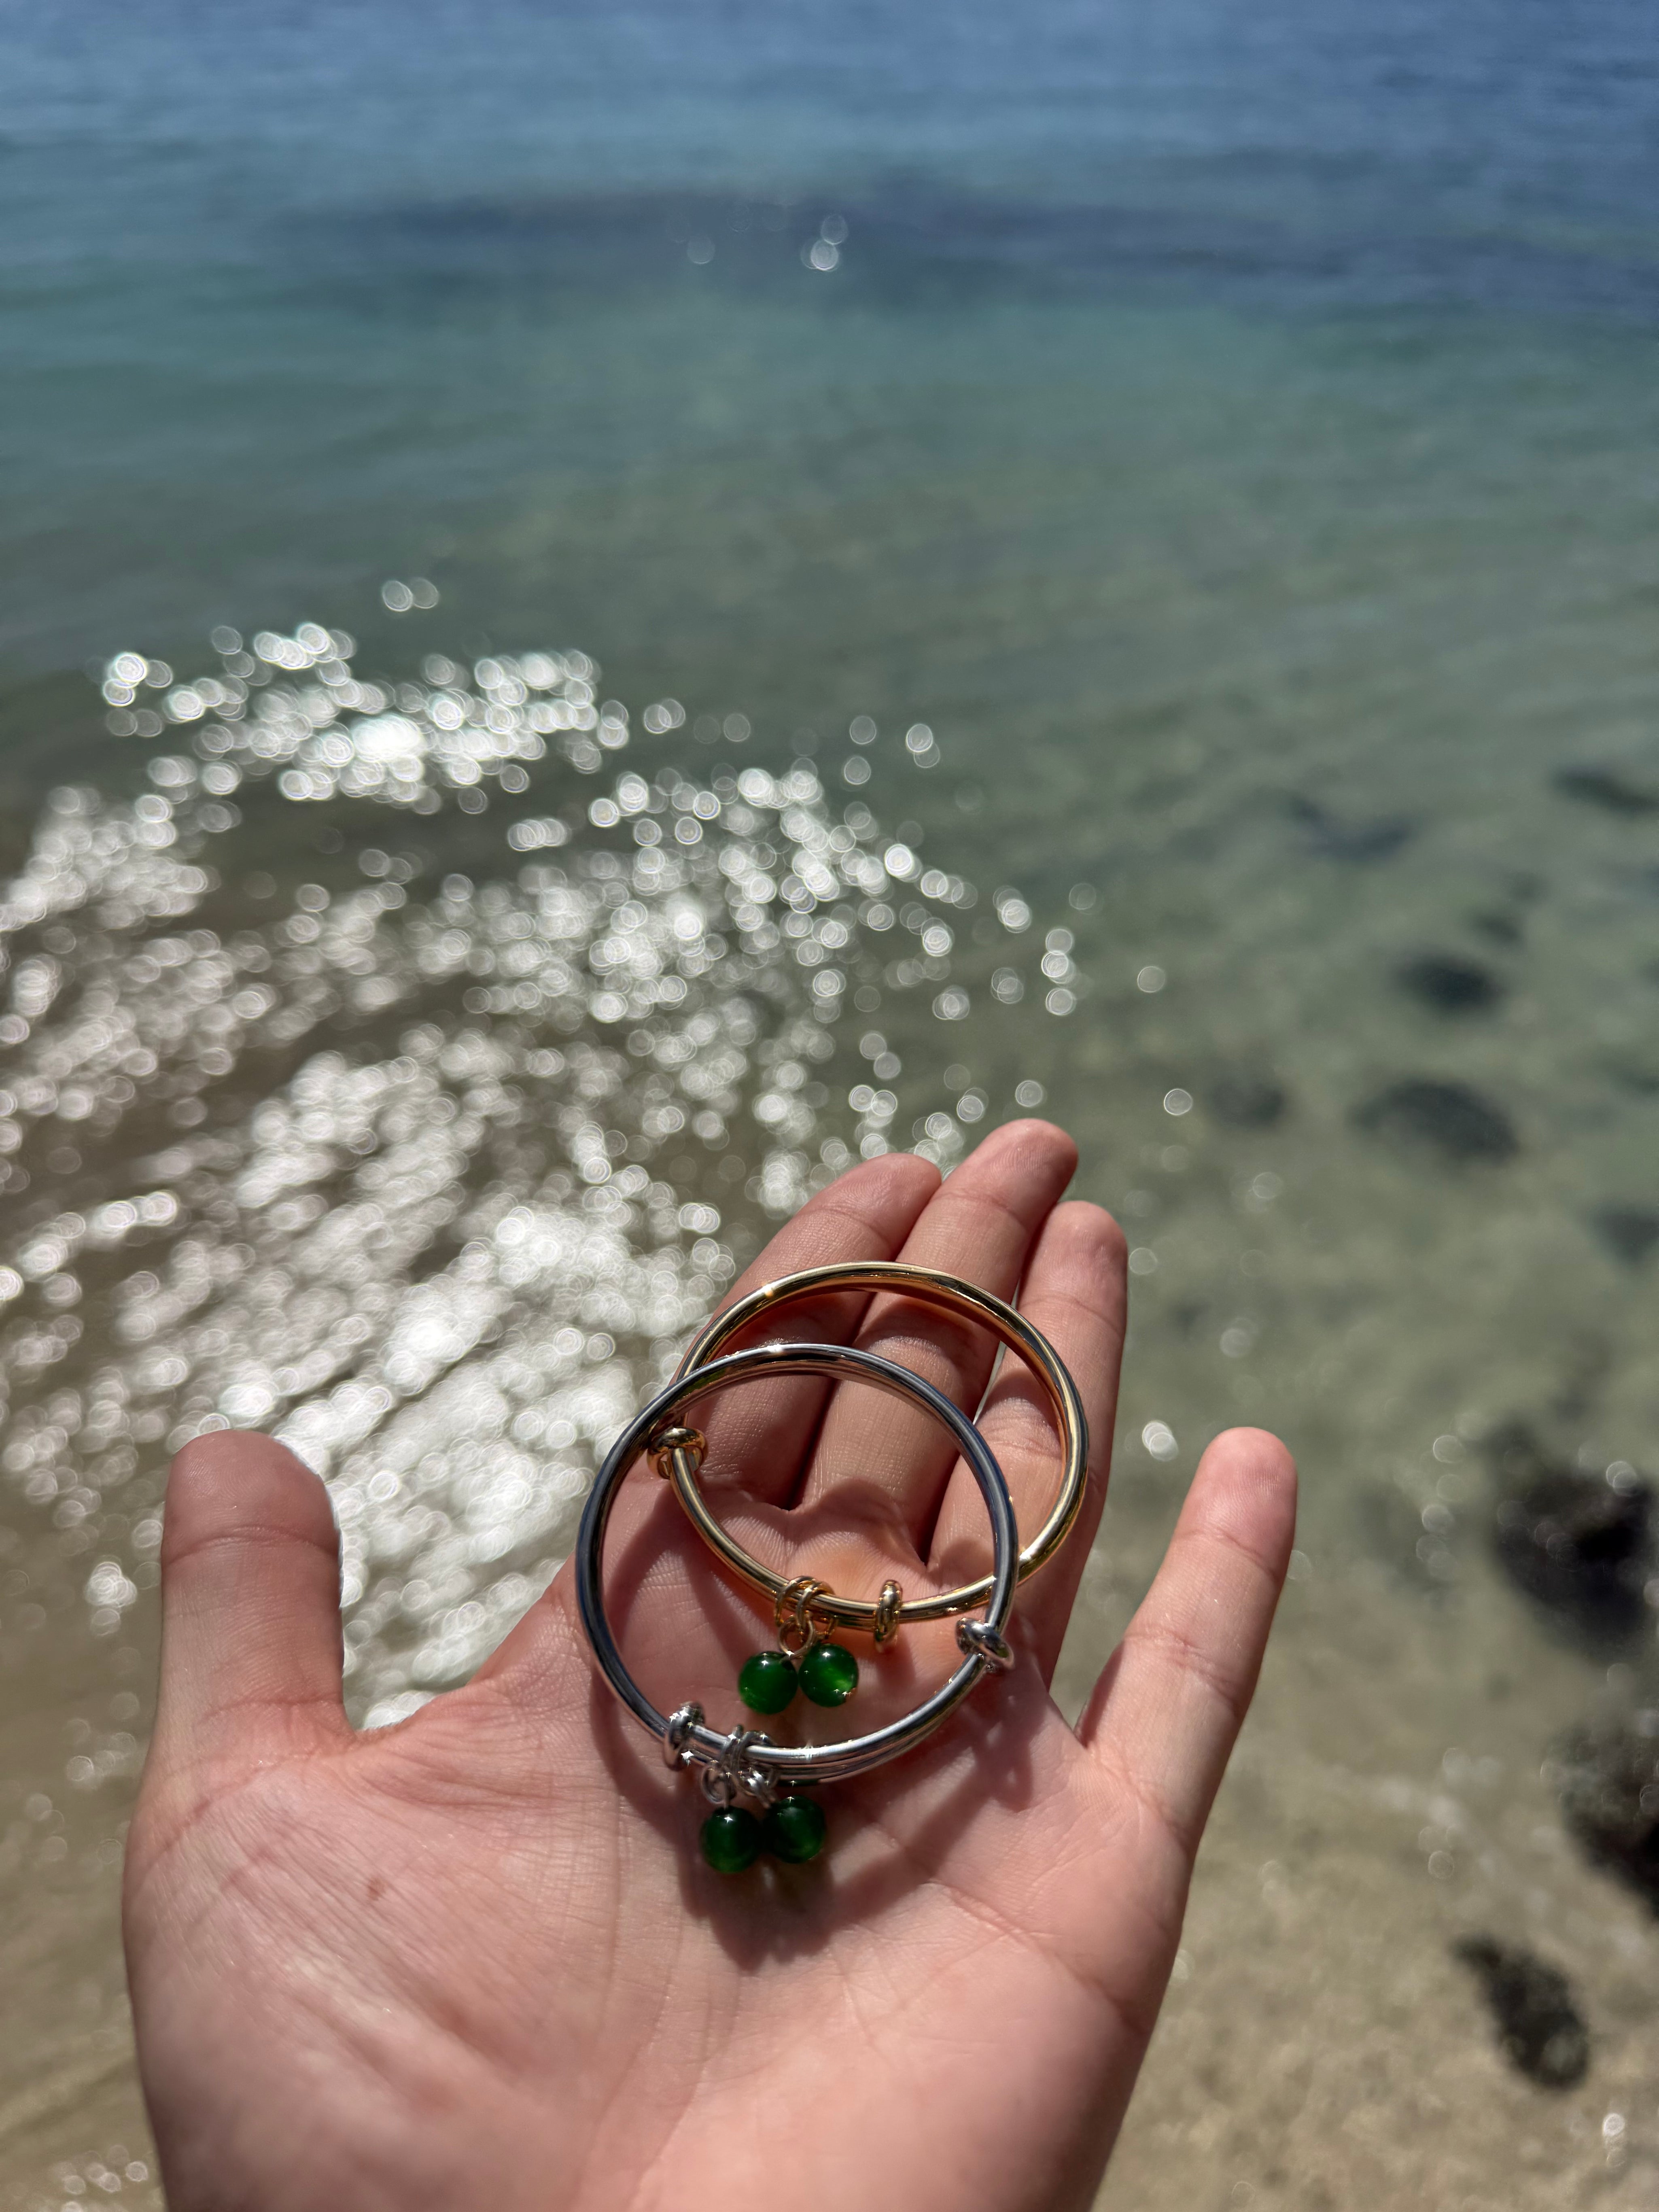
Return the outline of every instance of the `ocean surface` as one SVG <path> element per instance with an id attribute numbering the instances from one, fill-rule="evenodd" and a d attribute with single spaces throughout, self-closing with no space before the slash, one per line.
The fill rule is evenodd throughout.
<path id="1" fill-rule="evenodd" d="M 564 1556 L 596 1450 L 773 1224 L 858 1155 L 915 1145 L 947 1165 L 997 1121 L 1038 1107 L 1079 1136 L 1081 1191 L 1117 1210 L 1133 1245 L 1133 1309 L 1114 1491 L 1059 1686 L 1077 1702 L 1148 1581 L 1201 1445 L 1240 1419 L 1284 1432 L 1305 1481 L 1300 1545 L 1261 1694 L 1206 1844 L 1175 1985 L 1103 2203 L 1163 2210 L 1658 2206 L 1658 1680 L 1648 1480 L 1659 1471 L 1659 17 L 1625 0 L 911 8 L 350 1 L 252 9 L 0 1 L 0 2212 L 160 2201 L 133 2075 L 115 1918 L 122 1838 L 152 1708 L 158 1506 L 168 1451 L 207 1425 L 275 1427 L 329 1476 L 343 1528 L 354 1710 L 381 1722 L 466 1674 Z"/>

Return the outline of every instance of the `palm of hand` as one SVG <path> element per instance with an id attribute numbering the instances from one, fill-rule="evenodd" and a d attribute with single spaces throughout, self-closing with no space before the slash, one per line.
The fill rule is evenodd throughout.
<path id="1" fill-rule="evenodd" d="M 1164 1571 L 1074 1733 L 1046 1694 L 1100 1492 L 1079 1539 L 1020 1601 L 1015 1672 L 985 1686 L 921 1753 L 826 1794 L 831 1847 L 817 1863 L 719 1877 L 695 1853 L 699 1802 L 597 1681 L 564 1574 L 477 1678 L 396 1729 L 354 1738 L 342 1715 L 331 1528 L 321 1486 L 267 1439 L 217 1436 L 183 1455 L 169 1498 L 162 1705 L 128 1864 L 128 1940 L 143 2068 L 175 2212 L 507 2208 L 888 2204 L 1039 2209 L 1087 2203 L 1121 2114 L 1174 1953 L 1193 1850 L 1250 1690 L 1290 1540 L 1294 1479 L 1271 1440 L 1239 1434 L 1211 1448 Z M 1095 1208 L 1054 1206 L 1072 1164 L 1059 1133 L 1026 1124 L 994 1138 L 937 1194 L 922 1163 L 888 1160 L 846 1178 L 775 1239 L 754 1279 L 824 1260 L 904 1254 L 1023 1297 L 1078 1377 L 1096 1436 L 1109 1436 L 1121 1316 L 1121 1241 Z M 961 1579 L 986 1559 L 976 1492 L 926 1425 L 868 1392 L 843 1392 L 820 1427 L 815 1384 L 733 1392 L 711 1425 L 712 1464 L 743 1466 L 747 1492 L 710 1492 L 749 1547 L 780 1559 L 809 1543 L 813 1571 L 847 1590 Z M 729 1726 L 737 1663 L 763 1640 L 752 1607 L 722 1582 L 662 1487 L 635 1477 L 612 1522 L 606 1588 L 631 1663 L 664 1709 L 695 1695 Z M 988 1348 L 940 1319 L 841 1302 L 776 1333 L 860 1333 L 973 1405 L 984 1388 Z M 1053 1486 L 1053 1446 L 1023 1375 L 1000 1379 L 984 1420 L 1028 1530 Z M 949 1662 L 948 1630 L 911 1632 L 865 1676 L 858 1726 L 907 1707 Z"/>

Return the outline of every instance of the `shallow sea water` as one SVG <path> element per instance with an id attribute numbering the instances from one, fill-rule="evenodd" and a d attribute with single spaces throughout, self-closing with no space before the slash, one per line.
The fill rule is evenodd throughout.
<path id="1" fill-rule="evenodd" d="M 1162 11 L 1157 22 L 1042 9 L 1018 46 L 970 10 L 947 37 L 805 9 L 783 31 L 733 15 L 386 15 L 370 6 L 215 28 L 171 16 L 2 25 L 17 63 L 4 116 L 23 214 L 3 252 L 21 344 L 6 375 L 5 836 L 0 1507 L 0 1960 L 22 2030 L 0 2044 L 0 2206 L 157 2201 L 131 2069 L 114 1921 L 121 1838 L 151 1709 L 156 1510 L 167 1451 L 205 1423 L 269 1425 L 328 1474 L 344 1528 L 354 1709 L 385 1719 L 467 1672 L 563 1555 L 596 1449 L 776 1218 L 860 1152 L 915 1144 L 948 1164 L 986 1127 L 1035 1103 L 1079 1134 L 1081 1190 L 1117 1210 L 1136 1251 L 1115 1489 L 1060 1685 L 1078 1703 L 1149 1577 L 1203 1441 L 1239 1419 L 1285 1432 L 1304 1470 L 1300 1547 L 1258 1705 L 1217 1812 L 1170 2002 L 1103 2203 L 1113 2206 L 1514 2208 L 1659 2202 L 1652 1912 L 1570 1840 L 1552 1748 L 1585 1715 L 1659 1709 L 1651 1626 L 1586 1639 L 1533 1608 L 1496 1564 L 1490 1439 L 1515 1419 L 1584 1471 L 1654 1470 L 1657 873 L 1650 27 L 1633 10 Z M 1551 2090 L 1510 2066 L 1458 1942 L 1491 1936 L 1565 1972 L 1589 2039 L 1583 2079 Z"/>

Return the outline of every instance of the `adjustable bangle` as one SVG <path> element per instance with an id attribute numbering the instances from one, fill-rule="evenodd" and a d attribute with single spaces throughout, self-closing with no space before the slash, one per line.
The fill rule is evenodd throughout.
<path id="1" fill-rule="evenodd" d="M 1047 1391 L 1061 1445 L 1062 1462 L 1058 1497 L 1042 1528 L 1018 1554 L 1018 1577 L 1021 1581 L 1037 1571 L 1063 1544 L 1075 1525 L 1086 1491 L 1089 1434 L 1080 1398 L 1068 1371 L 1045 1337 L 1010 1305 L 977 1285 L 943 1272 L 902 1262 L 871 1261 L 807 1268 L 759 1287 L 705 1325 L 686 1350 L 676 1374 L 678 1381 L 711 1360 L 750 1324 L 800 1299 L 860 1290 L 898 1294 L 965 1317 L 983 1327 L 1026 1363 Z M 786 1599 L 787 1580 L 751 1556 L 715 1521 L 696 1483 L 704 1441 L 693 1429 L 660 1436 L 653 1459 L 705 1542 L 733 1573 L 781 1607 Z M 900 1626 L 950 1617 L 985 1602 L 994 1578 L 984 1577 L 944 1594 L 896 1602 L 884 1591 L 877 1601 L 846 1597 L 820 1586 L 811 1599 L 811 1612 L 818 1623 L 873 1634 L 879 1647 L 891 1640 Z"/>
<path id="2" fill-rule="evenodd" d="M 703 1855 L 720 1870 L 740 1871 L 765 1847 L 786 1862 L 809 1859 L 823 1846 L 824 1822 L 815 1802 L 793 1794 L 812 1784 L 860 1775 L 916 1747 L 943 1723 L 987 1672 L 1006 1670 L 1014 1657 L 1004 1635 L 1017 1586 L 1018 1534 L 1012 1503 L 997 1462 L 971 1423 L 937 1388 L 903 1367 L 855 1346 L 769 1344 L 721 1358 L 677 1378 L 635 1418 L 605 1457 L 584 1510 L 576 1546 L 576 1587 L 580 1618 L 600 1669 L 623 1705 L 661 1742 L 670 1766 L 701 1768 L 704 1792 L 715 1809 L 702 1827 Z M 963 1660 L 949 1679 L 909 1715 L 848 1741 L 821 1746 L 783 1746 L 741 1724 L 726 1735 L 707 1724 L 701 1705 L 688 1702 L 666 1717 L 645 1696 L 623 1661 L 605 1613 L 601 1573 L 605 1529 L 620 1487 L 631 1466 L 692 1400 L 731 1382 L 783 1376 L 862 1380 L 921 1405 L 947 1427 L 974 1475 L 987 1505 L 995 1554 L 983 1620 L 959 1621 L 955 1636 Z M 810 1639 L 805 1650 L 836 1651 L 857 1671 L 850 1654 L 815 1639 L 817 1600 L 809 1590 L 795 1610 Z M 765 1815 L 764 1824 L 735 1802 L 740 1795 L 751 1799 Z"/>

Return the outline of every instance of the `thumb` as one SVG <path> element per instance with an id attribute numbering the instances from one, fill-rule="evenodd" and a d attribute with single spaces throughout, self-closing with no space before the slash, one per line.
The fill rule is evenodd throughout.
<path id="1" fill-rule="evenodd" d="M 314 1744 L 320 1735 L 344 1733 L 337 1534 L 325 1487 L 289 1450 L 263 1433 L 226 1431 L 196 1438 L 177 1455 L 168 1478 L 161 1556 L 162 1615 L 161 1681 L 153 1757 L 161 1767 L 239 1752 L 255 1759 Z"/>

